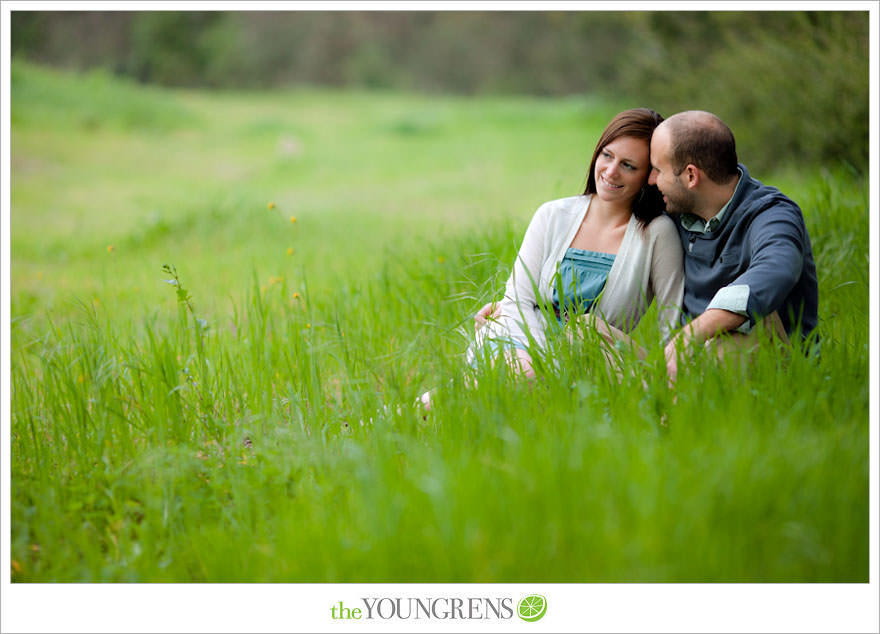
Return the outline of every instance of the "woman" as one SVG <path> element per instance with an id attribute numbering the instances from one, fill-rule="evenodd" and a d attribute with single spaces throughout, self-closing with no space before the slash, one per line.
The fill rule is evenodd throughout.
<path id="1" fill-rule="evenodd" d="M 684 282 L 682 248 L 673 222 L 662 214 L 664 206 L 658 190 L 646 182 L 650 173 L 649 146 L 653 131 L 664 119 L 651 109 L 639 108 L 618 113 L 604 130 L 594 151 L 584 194 L 541 204 L 528 227 L 501 301 L 484 306 L 476 315 L 477 337 L 468 351 L 468 361 L 474 365 L 487 351 L 493 358 L 500 354 L 517 370 L 533 378 L 532 346 L 545 347 L 548 327 L 573 318 L 585 319 L 607 339 L 622 338 L 635 328 L 655 297 L 658 302 L 659 326 L 665 342 L 679 319 Z M 430 408 L 430 392 L 420 397 L 424 405 Z"/>

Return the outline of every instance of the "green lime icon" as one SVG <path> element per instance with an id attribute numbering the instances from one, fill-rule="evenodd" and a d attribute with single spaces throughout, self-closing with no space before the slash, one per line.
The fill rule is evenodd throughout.
<path id="1" fill-rule="evenodd" d="M 523 620 L 527 622 L 533 622 L 542 618 L 546 612 L 547 608 L 547 602 L 544 596 L 538 595 L 530 595 L 523 598 L 518 605 L 518 616 Z"/>

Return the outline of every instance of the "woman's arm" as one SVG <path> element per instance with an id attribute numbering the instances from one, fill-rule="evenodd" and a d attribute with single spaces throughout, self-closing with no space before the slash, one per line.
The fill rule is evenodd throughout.
<path id="1" fill-rule="evenodd" d="M 538 208 L 529 224 L 514 263 L 513 270 L 506 284 L 504 296 L 500 303 L 501 316 L 507 317 L 511 325 L 512 335 L 524 341 L 529 341 L 527 333 L 540 342 L 544 340 L 543 325 L 534 307 L 538 304 L 538 288 L 548 234 L 549 218 L 552 208 L 548 202 Z"/>
<path id="2" fill-rule="evenodd" d="M 658 304 L 659 327 L 664 342 L 668 341 L 672 333 L 680 324 L 684 286 L 684 276 L 683 251 L 679 236 L 673 222 L 665 216 L 660 216 L 651 223 L 651 230 L 657 234 L 652 250 L 650 282 L 653 293 Z"/>

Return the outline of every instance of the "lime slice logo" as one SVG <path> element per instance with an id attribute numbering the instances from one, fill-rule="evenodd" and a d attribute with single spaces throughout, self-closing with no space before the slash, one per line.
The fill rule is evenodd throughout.
<path id="1" fill-rule="evenodd" d="M 547 602 L 544 596 L 538 595 L 530 595 L 523 598 L 518 605 L 518 616 L 523 620 L 527 622 L 532 622 L 537 621 L 543 617 L 547 609 Z"/>

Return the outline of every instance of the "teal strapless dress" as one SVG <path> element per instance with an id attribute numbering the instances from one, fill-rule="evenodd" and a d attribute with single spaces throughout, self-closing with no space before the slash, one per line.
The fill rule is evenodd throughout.
<path id="1" fill-rule="evenodd" d="M 557 282 L 553 291 L 553 305 L 558 317 L 567 314 L 583 314 L 591 311 L 602 292 L 615 259 L 616 255 L 573 248 L 568 248 L 559 265 Z"/>
<path id="2" fill-rule="evenodd" d="M 586 313 L 592 310 L 604 287 L 616 255 L 573 248 L 568 248 L 559 265 L 552 298 L 552 305 L 557 317 L 556 323 L 551 319 L 547 325 L 548 329 L 555 331 L 563 325 L 567 315 Z M 488 352 L 493 359 L 502 351 L 516 349 L 528 350 L 528 343 L 511 337 L 496 336 L 485 339 L 482 343 L 483 353 L 478 352 L 478 348 L 468 348 L 468 363 L 473 367 L 477 367 L 482 355 Z M 561 290 L 562 302 L 559 298 Z"/>

